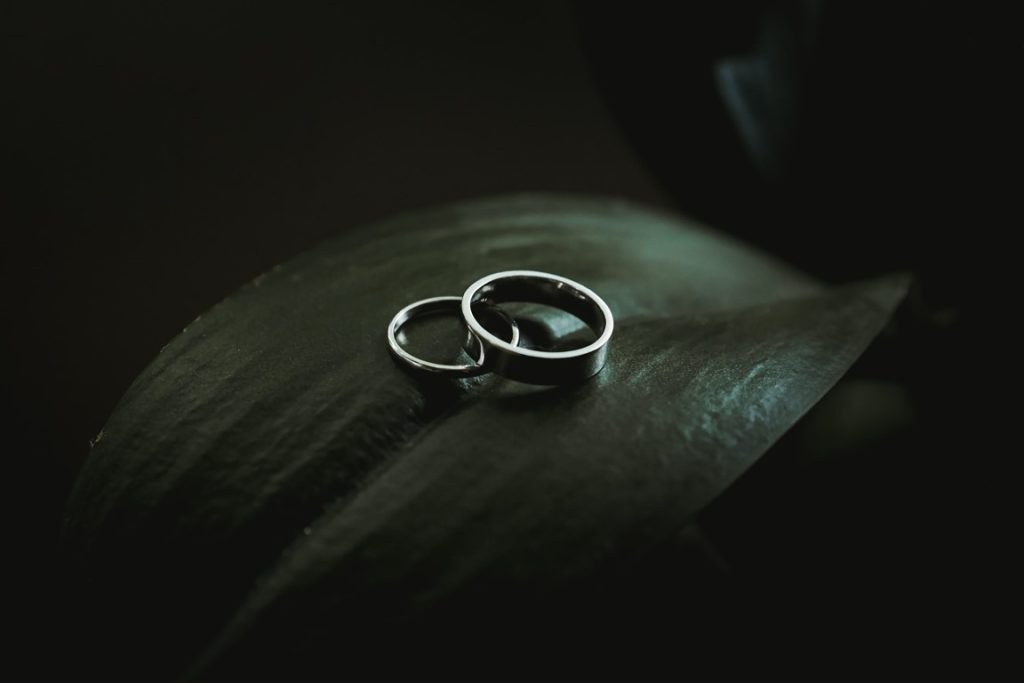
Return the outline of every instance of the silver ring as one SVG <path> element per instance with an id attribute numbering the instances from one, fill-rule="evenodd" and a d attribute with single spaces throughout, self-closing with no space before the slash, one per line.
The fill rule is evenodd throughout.
<path id="1" fill-rule="evenodd" d="M 442 296 L 424 299 L 413 303 L 400 310 L 389 323 L 387 331 L 389 346 L 394 356 L 415 369 L 426 372 L 464 377 L 471 377 L 489 372 L 491 363 L 488 354 L 476 333 L 471 330 L 467 330 L 466 350 L 475 360 L 470 364 L 440 364 L 420 359 L 407 351 L 398 342 L 397 335 L 402 326 L 410 320 L 421 316 L 444 311 L 459 312 L 461 297 L 453 296 Z M 515 320 L 501 309 L 494 307 L 494 311 L 508 325 L 511 339 L 508 343 L 514 347 L 519 341 L 520 332 Z"/>
<path id="2" fill-rule="evenodd" d="M 462 314 L 470 331 L 479 338 L 493 371 L 507 378 L 532 384 L 553 385 L 579 381 L 593 376 L 603 368 L 606 360 L 608 344 L 613 332 L 614 322 L 610 308 L 596 293 L 581 284 L 560 276 L 537 271 L 514 270 L 491 274 L 472 284 L 463 295 L 461 302 Z M 474 315 L 474 307 L 482 301 L 496 305 L 508 302 L 529 302 L 554 306 L 578 317 L 598 335 L 596 341 L 582 348 L 563 351 L 550 351 L 522 348 L 501 339 L 483 327 Z"/>

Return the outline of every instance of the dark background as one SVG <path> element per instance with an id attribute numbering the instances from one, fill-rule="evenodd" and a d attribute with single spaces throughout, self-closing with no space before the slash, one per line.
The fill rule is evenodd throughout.
<path id="1" fill-rule="evenodd" d="M 4 378 L 7 449 L 31 474 L 7 484 L 33 493 L 23 530 L 45 552 L 57 527 L 64 498 L 92 438 L 134 376 L 189 321 L 257 274 L 345 228 L 402 211 L 468 197 L 532 190 L 613 195 L 676 209 L 749 240 L 827 281 L 840 282 L 902 268 L 918 276 L 908 313 L 919 364 L 887 368 L 902 381 L 942 392 L 926 416 L 940 425 L 959 418 L 961 389 L 974 375 L 949 359 L 969 355 L 976 341 L 968 331 L 983 316 L 978 272 L 1009 222 L 1002 210 L 1011 180 L 1000 173 L 1016 123 L 1006 102 L 1016 88 L 1020 38 L 1008 36 L 1009 18 L 988 7 L 924 2 L 840 7 L 832 3 L 711 3 L 676 7 L 555 2 L 479 3 L 305 3 L 300 6 L 221 2 L 35 2 L 6 7 L 2 17 L 3 272 L 5 293 Z M 941 382 L 929 374 L 941 363 Z"/>

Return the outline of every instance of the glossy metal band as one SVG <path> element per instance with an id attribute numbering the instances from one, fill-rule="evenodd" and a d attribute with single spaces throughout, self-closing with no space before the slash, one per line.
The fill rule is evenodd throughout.
<path id="1" fill-rule="evenodd" d="M 394 356 L 414 369 L 426 372 L 464 377 L 476 376 L 490 371 L 490 361 L 484 347 L 474 332 L 468 331 L 466 349 L 475 360 L 470 364 L 444 364 L 427 361 L 419 358 L 410 353 L 399 344 L 397 335 L 402 326 L 411 319 L 430 314 L 441 312 L 451 312 L 459 314 L 461 297 L 451 296 L 440 296 L 421 300 L 406 306 L 397 313 L 388 325 L 388 340 L 390 349 Z M 509 326 L 510 344 L 514 346 L 519 342 L 519 329 L 513 318 L 503 311 L 495 308 L 495 314 Z"/>
<path id="2" fill-rule="evenodd" d="M 574 382 L 591 377 L 604 367 L 608 345 L 614 326 L 611 310 L 597 294 L 583 285 L 563 277 L 538 271 L 514 270 L 489 275 L 472 284 L 463 295 L 461 303 L 462 314 L 470 331 L 478 337 L 484 349 L 491 370 L 510 379 L 533 384 L 552 385 Z M 549 351 L 521 348 L 496 336 L 483 327 L 473 311 L 482 302 L 498 305 L 508 302 L 529 302 L 554 306 L 578 317 L 598 335 L 596 341 L 582 348 L 565 351 Z"/>

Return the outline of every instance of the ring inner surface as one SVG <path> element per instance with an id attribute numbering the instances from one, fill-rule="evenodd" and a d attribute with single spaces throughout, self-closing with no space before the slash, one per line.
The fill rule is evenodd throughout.
<path id="1" fill-rule="evenodd" d="M 562 310 L 575 316 L 584 322 L 599 336 L 604 332 L 607 322 L 599 306 L 585 294 L 567 283 L 537 278 L 536 276 L 512 276 L 482 286 L 473 294 L 472 303 L 485 301 L 497 304 L 515 302 L 526 302 L 551 306 Z"/>

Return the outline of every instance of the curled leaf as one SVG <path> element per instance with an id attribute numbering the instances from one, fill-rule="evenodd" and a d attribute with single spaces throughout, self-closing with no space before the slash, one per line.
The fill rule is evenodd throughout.
<path id="1" fill-rule="evenodd" d="M 217 672 L 266 671 L 300 652 L 313 653 L 350 627 L 557 605 L 560 597 L 627 580 L 652 549 L 682 531 L 691 517 L 742 473 L 832 386 L 881 329 L 907 287 L 898 277 L 830 289 L 741 244 L 684 220 L 617 201 L 525 196 L 460 204 L 408 215 L 352 231 L 277 268 L 225 300 L 172 341 L 132 385 L 110 418 L 76 486 L 67 514 L 64 545 L 72 575 L 82 586 L 82 610 L 102 608 L 115 616 L 138 653 L 165 658 L 169 671 Z M 617 319 L 607 367 L 588 383 L 542 391 L 521 391 L 496 377 L 463 382 L 425 382 L 400 370 L 387 351 L 384 328 L 395 311 L 417 298 L 457 293 L 485 273 L 516 268 L 551 271 L 584 283 L 606 299 Z M 185 623 L 171 641 L 132 637 L 139 623 L 158 630 Z"/>

